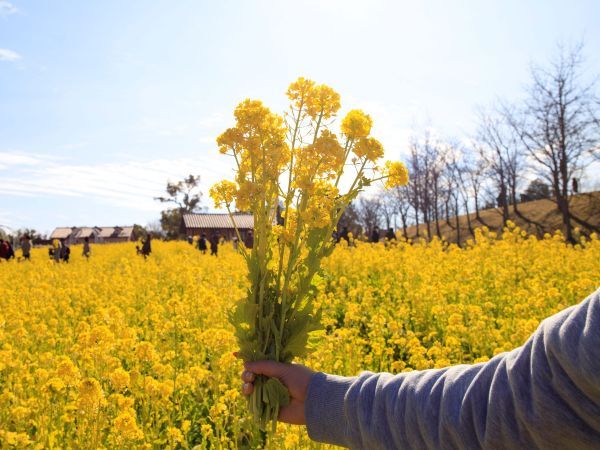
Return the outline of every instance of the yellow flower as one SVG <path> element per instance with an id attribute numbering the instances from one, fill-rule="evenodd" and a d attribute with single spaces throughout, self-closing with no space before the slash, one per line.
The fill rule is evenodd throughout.
<path id="1" fill-rule="evenodd" d="M 155 361 L 156 357 L 156 352 L 152 343 L 148 342 L 139 342 L 136 348 L 136 356 L 140 362 L 149 363 Z"/>
<path id="2" fill-rule="evenodd" d="M 169 441 L 173 444 L 176 444 L 181 443 L 184 441 L 184 437 L 182 433 L 178 428 L 174 427 L 168 427 L 167 430 L 167 437 Z"/>
<path id="3" fill-rule="evenodd" d="M 340 95 L 331 88 L 325 85 L 318 85 L 311 90 L 307 100 L 307 113 L 314 121 L 320 117 L 325 120 L 331 118 L 341 108 L 340 99 Z"/>
<path id="4" fill-rule="evenodd" d="M 112 372 L 109 377 L 112 387 L 117 391 L 122 391 L 129 387 L 130 381 L 130 377 L 128 372 L 123 369 L 124 368 L 119 367 Z"/>
<path id="5" fill-rule="evenodd" d="M 60 357 L 57 369 L 57 374 L 67 385 L 72 386 L 76 384 L 80 378 L 80 374 L 79 370 L 68 357 L 64 356 Z"/>
<path id="6" fill-rule="evenodd" d="M 60 378 L 55 377 L 57 378 L 52 378 L 46 383 L 44 387 L 44 391 L 49 393 L 52 394 L 61 393 L 66 387 L 64 381 Z"/>
<path id="7" fill-rule="evenodd" d="M 344 135 L 351 139 L 358 139 L 363 137 L 367 137 L 370 133 L 373 122 L 370 116 L 366 114 L 361 110 L 355 110 L 348 111 L 348 113 L 344 118 L 341 125 L 341 129 Z"/>
<path id="8" fill-rule="evenodd" d="M 401 162 L 397 162 L 387 161 L 385 164 L 384 176 L 386 176 L 386 188 L 393 188 L 406 185 L 409 180 L 409 175 L 405 165 Z"/>
<path id="9" fill-rule="evenodd" d="M 135 411 L 131 407 L 120 412 L 118 416 L 114 419 L 113 430 L 119 442 L 128 441 L 137 441 L 144 438 L 144 434 L 137 424 Z"/>
<path id="10" fill-rule="evenodd" d="M 237 190 L 237 185 L 230 181 L 226 180 L 222 180 L 211 187 L 209 191 L 209 195 L 214 200 L 215 208 L 219 208 L 224 205 L 229 208 L 234 201 Z"/>
<path id="11" fill-rule="evenodd" d="M 78 400 L 78 408 L 83 412 L 89 414 L 95 413 L 101 405 L 103 400 L 103 394 L 99 381 L 93 378 L 88 378 L 81 381 L 79 385 Z"/>
<path id="12" fill-rule="evenodd" d="M 311 80 L 299 77 L 295 82 L 291 83 L 287 90 L 286 94 L 293 103 L 295 107 L 299 109 L 304 107 L 306 103 L 308 97 L 313 91 L 315 83 Z"/>
<path id="13" fill-rule="evenodd" d="M 231 150 L 236 155 L 243 145 L 243 137 L 239 129 L 235 128 L 229 128 L 217 138 L 217 144 L 218 144 L 220 153 L 224 154 Z"/>
<path id="14" fill-rule="evenodd" d="M 367 160 L 374 162 L 380 158 L 384 155 L 384 150 L 382 144 L 377 140 L 373 138 L 368 137 L 364 137 L 359 139 L 352 151 L 360 158 L 366 157 Z"/>

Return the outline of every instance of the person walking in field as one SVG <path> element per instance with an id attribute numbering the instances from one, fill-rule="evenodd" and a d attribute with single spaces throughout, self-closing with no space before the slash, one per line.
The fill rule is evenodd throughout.
<path id="1" fill-rule="evenodd" d="M 61 246 L 60 257 L 65 263 L 69 263 L 70 257 L 70 248 L 64 238 L 61 241 Z"/>
<path id="2" fill-rule="evenodd" d="M 9 260 L 9 253 L 10 255 L 9 245 L 8 241 L 5 240 L 0 238 L 0 259 L 3 259 L 7 261 Z"/>
<path id="3" fill-rule="evenodd" d="M 217 256 L 218 250 L 219 241 L 219 237 L 215 234 L 213 234 L 210 239 L 210 247 L 211 255 Z"/>
<path id="4" fill-rule="evenodd" d="M 8 259 L 13 259 L 15 258 L 15 254 L 14 249 L 10 241 L 6 241 L 8 245 Z"/>
<path id="5" fill-rule="evenodd" d="M 86 258 L 86 260 L 89 260 L 89 258 L 91 255 L 91 249 L 89 241 L 89 237 L 85 237 L 84 239 L 82 256 Z"/>
<path id="6" fill-rule="evenodd" d="M 61 259 L 62 255 L 61 256 L 62 248 L 61 241 L 57 240 L 59 239 L 54 239 L 52 249 L 52 254 L 53 260 L 57 263 L 59 263 Z"/>
<path id="7" fill-rule="evenodd" d="M 378 243 L 380 238 L 380 231 L 378 227 L 376 225 L 373 229 L 373 230 L 370 237 L 370 242 L 373 243 Z"/>
<path id="8" fill-rule="evenodd" d="M 21 249 L 22 254 L 22 258 L 25 260 L 30 260 L 31 256 L 31 240 L 29 235 L 25 234 L 22 238 Z"/>
<path id="9" fill-rule="evenodd" d="M 250 229 L 246 234 L 244 241 L 244 246 L 248 249 L 252 249 L 254 240 L 252 231 Z"/>
<path id="10" fill-rule="evenodd" d="M 152 251 L 151 246 L 151 236 L 148 232 L 148 234 L 142 244 L 141 251 L 141 253 L 145 259 L 150 255 Z"/>
<path id="11" fill-rule="evenodd" d="M 310 438 L 316 441 L 358 449 L 417 449 L 432 448 L 473 449 L 600 449 L 600 288 L 581 303 L 544 320 L 523 346 L 496 356 L 484 363 L 410 372 L 397 374 L 365 372 L 355 377 L 344 377 L 317 372 L 298 364 L 284 364 L 271 361 L 246 362 L 242 377 L 244 394 L 251 395 L 256 374 L 278 378 L 289 389 L 290 404 L 280 409 L 279 421 L 306 426 Z"/>
<path id="12" fill-rule="evenodd" d="M 347 226 L 344 226 L 340 232 L 338 233 L 336 242 L 339 243 L 342 239 L 346 240 L 347 244 L 350 244 L 349 231 Z"/>
<path id="13" fill-rule="evenodd" d="M 393 228 L 388 228 L 385 238 L 388 241 L 397 240 L 397 238 Z"/>
<path id="14" fill-rule="evenodd" d="M 200 250 L 202 254 L 205 254 L 207 250 L 207 241 L 206 234 L 203 233 L 198 240 L 198 250 Z"/>

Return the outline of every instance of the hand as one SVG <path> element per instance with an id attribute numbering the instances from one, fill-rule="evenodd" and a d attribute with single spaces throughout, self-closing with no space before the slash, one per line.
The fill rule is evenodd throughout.
<path id="1" fill-rule="evenodd" d="M 310 381 L 315 372 L 305 366 L 297 364 L 285 364 L 273 361 L 264 360 L 266 361 L 248 362 L 244 364 L 246 370 L 244 370 L 241 377 L 244 382 L 242 389 L 243 395 L 251 395 L 254 389 L 253 382 L 256 375 L 263 375 L 276 378 L 288 389 L 290 396 L 290 403 L 280 409 L 278 420 L 282 422 L 299 425 L 305 425 L 306 423 L 304 412 L 304 403 Z"/>

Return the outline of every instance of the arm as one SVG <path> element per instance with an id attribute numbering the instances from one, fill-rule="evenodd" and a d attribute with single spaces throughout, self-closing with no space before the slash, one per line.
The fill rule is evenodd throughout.
<path id="1" fill-rule="evenodd" d="M 544 321 L 523 347 L 498 356 L 483 364 L 456 366 L 444 369 L 405 373 L 399 375 L 364 373 L 354 379 L 317 373 L 311 379 L 305 401 L 305 415 L 309 436 L 315 440 L 356 448 L 587 448 L 600 448 L 600 290 L 579 305 L 568 309 Z"/>

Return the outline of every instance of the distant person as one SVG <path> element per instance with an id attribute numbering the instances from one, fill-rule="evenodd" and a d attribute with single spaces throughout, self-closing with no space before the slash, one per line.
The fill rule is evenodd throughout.
<path id="1" fill-rule="evenodd" d="M 234 236 L 232 240 L 233 247 L 234 251 L 238 251 L 239 244 L 239 240 L 238 240 L 237 236 Z"/>
<path id="2" fill-rule="evenodd" d="M 252 231 L 250 229 L 246 234 L 245 241 L 244 239 L 244 244 L 247 249 L 252 249 L 253 247 L 254 240 Z"/>
<path id="3" fill-rule="evenodd" d="M 213 234 L 210 239 L 210 247 L 211 255 L 217 256 L 218 252 L 219 238 L 216 234 Z"/>
<path id="4" fill-rule="evenodd" d="M 380 231 L 378 227 L 376 226 L 375 226 L 371 234 L 370 241 L 372 243 L 378 243 L 380 239 Z"/>
<path id="5" fill-rule="evenodd" d="M 22 237 L 21 242 L 22 240 L 21 247 L 22 255 L 23 259 L 28 260 L 30 260 L 31 244 L 30 235 L 26 234 Z"/>
<path id="6" fill-rule="evenodd" d="M 385 237 L 388 241 L 397 240 L 397 238 L 393 228 L 388 228 L 388 230 Z"/>
<path id="7" fill-rule="evenodd" d="M 8 261 L 9 257 L 9 247 L 8 242 L 3 239 L 0 239 L 0 259 L 4 259 L 4 260 Z"/>
<path id="8" fill-rule="evenodd" d="M 62 239 L 61 244 L 60 258 L 66 263 L 69 263 L 70 257 L 70 248 L 65 240 L 66 239 Z"/>
<path id="9" fill-rule="evenodd" d="M 573 194 L 577 194 L 578 192 L 578 182 L 577 178 L 573 178 L 572 181 L 572 186 Z"/>
<path id="10" fill-rule="evenodd" d="M 347 226 L 344 226 L 341 231 L 337 234 L 337 240 L 338 244 L 343 238 L 349 245 L 350 241 L 349 236 L 349 231 Z"/>
<path id="11" fill-rule="evenodd" d="M 60 240 L 56 239 L 53 240 L 52 251 L 52 256 L 55 262 L 59 263 L 61 259 L 62 245 Z"/>
<path id="12" fill-rule="evenodd" d="M 143 241 L 141 249 L 141 253 L 144 257 L 145 259 L 150 255 L 152 251 L 151 246 L 151 236 L 149 233 L 144 241 Z"/>
<path id="13" fill-rule="evenodd" d="M 91 250 L 89 241 L 89 237 L 85 237 L 84 239 L 83 248 L 83 252 L 82 254 L 88 261 L 91 254 Z"/>
<path id="14" fill-rule="evenodd" d="M 9 240 L 5 241 L 8 247 L 8 252 L 7 250 L 8 255 L 7 260 L 16 258 L 15 257 L 15 255 L 14 250 Z"/>
<path id="15" fill-rule="evenodd" d="M 197 248 L 201 251 L 202 254 L 205 254 L 207 250 L 207 241 L 206 234 L 203 233 L 198 240 Z"/>

